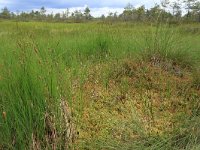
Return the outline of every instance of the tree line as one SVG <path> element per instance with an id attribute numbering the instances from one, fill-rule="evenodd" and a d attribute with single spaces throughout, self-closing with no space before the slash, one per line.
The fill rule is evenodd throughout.
<path id="1" fill-rule="evenodd" d="M 162 4 L 157 4 L 153 7 L 148 9 L 143 5 L 137 8 L 136 8 L 130 3 L 128 3 L 124 10 L 120 15 L 116 12 L 110 12 L 107 16 L 103 15 L 103 13 L 101 17 L 93 17 L 91 14 L 90 8 L 88 7 L 85 8 L 84 11 L 78 10 L 73 11 L 75 12 L 71 12 L 67 9 L 61 13 L 51 14 L 47 13 L 46 8 L 42 6 L 40 10 L 33 10 L 30 12 L 18 12 L 14 13 L 12 12 L 6 7 L 3 8 L 0 13 L 0 18 L 5 19 L 10 19 L 22 21 L 29 21 L 33 20 L 40 21 L 47 21 L 70 22 L 81 22 L 93 20 L 114 21 L 152 21 L 157 21 L 159 18 L 159 21 L 164 21 L 169 20 L 173 22 L 179 22 L 183 21 L 188 22 L 200 22 L 200 1 L 198 0 L 177 0 L 172 2 L 169 0 L 164 0 L 160 3 Z"/>

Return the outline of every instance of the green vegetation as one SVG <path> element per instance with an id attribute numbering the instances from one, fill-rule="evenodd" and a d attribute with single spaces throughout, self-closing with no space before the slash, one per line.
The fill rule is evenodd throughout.
<path id="1" fill-rule="evenodd" d="M 73 24 L 37 22 L 22 22 L 0 21 L 0 28 L 0 149 L 107 149 L 150 149 L 154 150 L 161 149 L 190 149 L 197 150 L 200 146 L 200 73 L 199 69 L 200 63 L 200 31 L 199 24 L 168 25 L 158 24 L 149 25 L 140 23 L 122 22 L 117 22 L 110 24 L 103 22 L 79 23 Z M 89 10 L 88 9 L 86 15 L 90 19 Z"/>

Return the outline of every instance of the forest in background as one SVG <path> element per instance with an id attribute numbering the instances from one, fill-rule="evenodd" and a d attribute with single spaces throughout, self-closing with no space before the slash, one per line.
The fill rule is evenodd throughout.
<path id="1" fill-rule="evenodd" d="M 128 3 L 121 14 L 118 14 L 118 12 L 111 12 L 107 14 L 103 14 L 99 17 L 95 17 L 91 15 L 91 11 L 89 7 L 85 7 L 84 11 L 78 10 L 73 11 L 75 12 L 70 12 L 70 10 L 68 7 L 65 12 L 64 10 L 62 13 L 47 13 L 46 7 L 42 7 L 38 10 L 33 10 L 29 12 L 24 11 L 20 12 L 19 11 L 15 12 L 11 12 L 7 7 L 2 8 L 1 12 L 0 13 L 0 18 L 5 19 L 9 19 L 21 21 L 39 21 L 62 22 L 83 22 L 95 20 L 110 21 L 124 21 L 147 22 L 153 22 L 157 21 L 158 17 L 160 20 L 158 21 L 169 21 L 173 23 L 180 22 L 200 22 L 200 1 L 198 0 L 177 0 L 173 2 L 171 2 L 168 0 L 164 0 L 159 4 L 155 4 L 155 6 L 151 8 L 145 8 L 145 5 L 139 6 L 141 7 L 136 8 L 130 3 Z"/>

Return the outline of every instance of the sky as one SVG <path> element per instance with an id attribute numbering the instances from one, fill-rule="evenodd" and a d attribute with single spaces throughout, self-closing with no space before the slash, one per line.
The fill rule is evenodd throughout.
<path id="1" fill-rule="evenodd" d="M 90 7 L 92 16 L 99 16 L 103 14 L 106 15 L 110 12 L 118 12 L 118 14 L 122 12 L 124 7 L 129 3 L 130 3 L 136 8 L 142 5 L 144 5 L 148 8 L 153 6 L 157 3 L 160 3 L 160 0 L 0 0 L 0 8 L 7 7 L 12 11 L 14 12 L 19 11 L 25 11 L 36 10 L 42 7 L 43 6 L 45 7 L 48 13 L 54 12 L 52 13 L 62 12 L 68 8 L 72 11 L 77 10 L 83 10 L 86 6 Z"/>

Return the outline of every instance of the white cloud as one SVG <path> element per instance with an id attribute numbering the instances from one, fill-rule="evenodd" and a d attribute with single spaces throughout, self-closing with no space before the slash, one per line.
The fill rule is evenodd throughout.
<path id="1" fill-rule="evenodd" d="M 119 14 L 123 12 L 124 8 L 115 8 L 107 7 L 103 7 L 101 8 L 90 8 L 91 12 L 91 15 L 95 17 L 100 17 L 103 13 L 106 17 L 109 13 L 110 12 L 117 12 L 117 14 Z M 65 9 L 48 8 L 47 8 L 46 9 L 48 14 L 54 13 L 52 14 L 60 13 L 61 13 L 61 14 L 67 10 L 67 8 Z M 79 10 L 83 12 L 86 6 L 87 8 L 87 5 L 86 5 L 83 7 L 73 7 L 69 9 L 70 13 L 74 12 L 75 10 Z M 34 9 L 37 10 L 39 9 Z"/>
<path id="2" fill-rule="evenodd" d="M 92 16 L 99 17 L 103 14 L 106 16 L 111 12 L 115 13 L 116 11 L 118 15 L 122 13 L 124 9 L 122 8 L 116 8 L 104 7 L 102 8 L 92 8 L 91 11 Z"/>
<path id="3" fill-rule="evenodd" d="M 8 5 L 12 4 L 12 1 L 6 0 L 0 0 L 0 8 L 3 7 L 7 6 Z"/>
<path id="4" fill-rule="evenodd" d="M 133 4 L 134 6 L 137 5 L 143 5 L 143 3 L 146 7 L 150 7 L 152 6 L 156 3 L 160 3 L 160 0 L 55 0 L 57 1 L 53 0 L 0 0 L 0 7 L 8 6 L 11 10 L 23 10 L 34 9 L 38 9 L 43 6 L 49 8 L 53 8 L 60 9 L 78 7 L 83 7 L 86 5 L 87 5 L 91 8 L 107 8 L 105 7 L 112 8 L 123 8 L 129 3 Z"/>
<path id="5" fill-rule="evenodd" d="M 83 11 L 86 6 L 90 7 L 91 11 L 91 14 L 96 17 L 103 15 L 101 14 L 108 15 L 109 12 L 118 12 L 118 14 L 122 13 L 124 7 L 129 3 L 130 3 L 136 8 L 144 4 L 146 8 L 149 8 L 153 6 L 157 3 L 160 3 L 160 0 L 55 0 L 6 0 L 0 0 L 0 8 L 2 8 L 6 6 L 12 11 L 16 12 L 17 10 L 22 11 L 27 11 L 40 9 L 43 5 L 46 8 L 48 13 L 61 13 L 67 9 L 69 7 L 71 12 L 75 10 L 81 10 Z"/>

